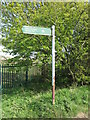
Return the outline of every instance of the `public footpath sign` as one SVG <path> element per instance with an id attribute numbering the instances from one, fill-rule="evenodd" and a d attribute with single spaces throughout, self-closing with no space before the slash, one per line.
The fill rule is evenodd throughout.
<path id="1" fill-rule="evenodd" d="M 52 34 L 52 104 L 55 104 L 55 27 L 53 24 L 52 29 L 50 28 L 46 28 L 34 26 L 24 26 L 23 25 L 22 30 L 24 34 L 28 34 L 41 35 L 51 36 Z"/>
<path id="2" fill-rule="evenodd" d="M 51 36 L 51 29 L 49 28 L 37 27 L 38 26 L 33 27 L 35 26 L 23 26 L 22 29 L 23 33 L 28 34 L 40 35 L 44 35 Z"/>

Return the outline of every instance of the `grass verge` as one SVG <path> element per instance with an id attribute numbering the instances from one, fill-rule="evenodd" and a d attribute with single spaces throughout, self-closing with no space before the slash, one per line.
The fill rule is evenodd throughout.
<path id="1" fill-rule="evenodd" d="M 23 86 L 16 88 L 8 89 L 3 91 L 2 100 L 2 117 L 5 118 L 70 118 L 75 117 L 78 113 L 83 112 L 87 117 L 88 115 L 88 86 L 82 86 L 75 88 L 71 88 L 73 87 L 58 89 L 56 87 L 55 98 L 55 105 L 52 105 L 52 96 L 51 85 L 47 83 L 46 84 L 42 83 L 31 83 L 26 86 L 27 87 Z"/>

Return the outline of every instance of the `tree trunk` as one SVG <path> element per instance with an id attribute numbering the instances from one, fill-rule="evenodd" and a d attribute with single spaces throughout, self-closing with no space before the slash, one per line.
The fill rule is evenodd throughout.
<path id="1" fill-rule="evenodd" d="M 73 84 L 76 84 L 76 81 L 75 76 L 73 72 L 70 67 L 69 65 L 69 70 L 73 80 Z"/>

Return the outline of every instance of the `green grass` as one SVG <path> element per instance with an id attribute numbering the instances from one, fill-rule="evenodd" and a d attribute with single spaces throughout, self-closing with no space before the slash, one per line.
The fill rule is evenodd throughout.
<path id="1" fill-rule="evenodd" d="M 52 105 L 52 98 L 51 83 L 45 82 L 47 83 L 39 83 L 35 82 L 37 83 L 28 83 L 27 87 L 23 86 L 15 88 L 9 89 L 3 91 L 2 100 L 2 117 L 5 118 L 66 118 L 75 117 L 78 113 L 82 112 L 88 115 L 88 86 L 83 86 L 75 88 L 70 87 L 68 88 L 60 88 L 56 86 L 55 99 L 55 105 Z"/>

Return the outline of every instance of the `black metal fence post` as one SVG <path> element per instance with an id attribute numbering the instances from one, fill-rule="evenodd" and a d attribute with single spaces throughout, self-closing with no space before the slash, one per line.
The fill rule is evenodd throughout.
<path id="1" fill-rule="evenodd" d="M 6 80 L 5 75 L 5 66 L 3 66 L 3 83 L 4 81 L 3 87 L 5 88 L 6 87 L 6 83 L 5 78 Z"/>
<path id="2" fill-rule="evenodd" d="M 12 80 L 12 88 L 13 86 L 13 71 L 14 69 L 12 64 L 12 66 L 11 76 Z"/>
<path id="3" fill-rule="evenodd" d="M 28 80 L 28 67 L 26 70 L 26 83 Z"/>
<path id="4" fill-rule="evenodd" d="M 3 87 L 3 64 L 2 66 L 2 89 Z"/>
<path id="5" fill-rule="evenodd" d="M 0 88 L 4 88 L 2 89 L 12 87 L 19 85 L 20 82 L 26 82 L 26 83 L 30 80 L 29 76 L 30 77 L 38 74 L 37 73 L 36 71 L 38 71 L 38 67 L 37 69 L 35 68 L 34 67 L 30 69 L 29 66 L 21 66 L 25 68 L 20 69 L 18 67 L 20 66 L 16 66 L 12 65 L 13 66 L 9 65 L 0 65 Z M 34 72 L 34 68 L 35 70 L 35 74 L 34 74 L 33 70 Z M 21 72 L 23 73 L 19 74 L 19 72 Z M 17 70 L 19 71 L 18 73 Z"/>

